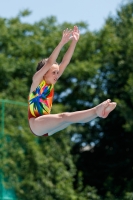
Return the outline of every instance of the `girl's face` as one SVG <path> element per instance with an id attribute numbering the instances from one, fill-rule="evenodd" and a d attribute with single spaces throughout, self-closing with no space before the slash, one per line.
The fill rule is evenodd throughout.
<path id="1" fill-rule="evenodd" d="M 55 84 L 57 81 L 59 77 L 59 66 L 57 64 L 53 64 L 52 66 L 47 72 L 44 76 L 44 80 L 45 80 L 47 84 Z"/>

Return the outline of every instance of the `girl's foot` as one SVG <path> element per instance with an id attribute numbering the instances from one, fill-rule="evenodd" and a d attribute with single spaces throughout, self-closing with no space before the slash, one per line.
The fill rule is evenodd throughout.
<path id="1" fill-rule="evenodd" d="M 105 101 L 97 106 L 96 107 L 96 112 L 97 116 L 104 118 L 106 118 L 112 110 L 114 110 L 116 106 L 116 103 L 115 102 L 111 102 L 111 100 L 109 99 Z"/>

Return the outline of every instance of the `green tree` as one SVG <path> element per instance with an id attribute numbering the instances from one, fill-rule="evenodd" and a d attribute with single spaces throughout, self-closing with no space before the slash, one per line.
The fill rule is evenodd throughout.
<path id="1" fill-rule="evenodd" d="M 49 56 L 61 38 L 61 33 L 66 26 L 72 28 L 72 24 L 66 23 L 58 25 L 55 17 L 50 17 L 42 20 L 32 25 L 30 24 L 21 22 L 22 17 L 30 13 L 30 12 L 26 10 L 18 15 L 17 17 L 9 19 L 0 18 L 0 24 L 1 28 L 0 37 L 0 58 L 1 62 L 0 75 L 1 80 L 0 89 L 1 89 L 0 98 L 12 100 L 5 103 L 5 116 L 4 120 L 5 124 L 4 133 L 0 141 L 1 144 L 0 153 L 2 160 L 0 163 L 0 167 L 2 170 L 5 181 L 5 187 L 14 187 L 18 199 L 27 199 L 40 200 L 44 199 L 49 200 L 56 199 L 60 200 L 64 199 L 79 200 L 83 200 L 87 198 L 99 199 L 95 188 L 88 187 L 83 187 L 82 180 L 78 180 L 76 190 L 73 185 L 76 172 L 76 167 L 73 160 L 73 156 L 71 153 L 71 149 L 73 145 L 71 138 L 78 130 L 78 126 L 71 126 L 67 129 L 51 137 L 35 137 L 29 129 L 27 117 L 27 107 L 13 102 L 14 101 L 20 101 L 26 103 L 28 96 L 30 86 L 37 62 L 41 59 Z M 56 89 L 54 105 L 52 112 L 55 113 L 65 111 L 73 111 L 81 107 L 81 103 L 88 102 L 87 97 L 84 98 L 87 88 L 85 82 L 88 78 L 87 73 L 91 77 L 94 75 L 94 68 L 93 70 L 88 68 L 88 64 L 81 55 L 81 51 L 84 45 L 87 45 L 85 42 L 87 35 L 83 34 L 80 41 L 84 44 L 78 46 L 71 63 L 63 78 L 61 78 L 55 89 Z M 87 31 L 87 25 L 82 22 L 77 24 L 83 32 Z M 58 61 L 60 61 L 68 46 L 66 46 L 62 51 Z M 88 36 L 93 39 L 94 35 L 88 32 Z M 80 135 L 84 132 L 81 126 Z M 85 86 L 84 90 L 81 92 L 82 85 Z M 92 43 L 90 51 L 94 48 Z M 91 85 L 89 81 L 87 85 Z M 71 92 L 75 90 L 75 94 Z M 82 74 L 79 73 L 81 69 Z M 87 70 L 89 69 L 90 75 Z M 95 72 L 97 69 L 96 65 Z"/>
<path id="2" fill-rule="evenodd" d="M 84 185 L 88 185 L 95 186 L 98 190 L 99 194 L 104 197 L 109 197 L 106 199 L 123 199 L 132 196 L 133 180 L 133 150 L 132 146 L 133 140 L 133 91 L 132 87 L 133 81 L 133 33 L 133 2 L 131 1 L 127 4 L 122 6 L 117 12 L 117 16 L 108 18 L 103 28 L 97 33 L 97 47 L 95 50 L 98 62 L 100 67 L 97 74 L 94 79 L 96 88 L 95 92 L 95 97 L 97 97 L 98 101 L 102 101 L 107 98 L 111 98 L 112 101 L 116 101 L 118 105 L 114 113 L 113 111 L 106 120 L 98 119 L 91 134 L 98 133 L 97 138 L 93 137 L 95 145 L 90 151 L 85 151 L 81 152 L 79 157 L 79 150 L 78 153 L 79 158 L 77 164 L 78 169 L 83 172 L 84 180 Z M 86 140 L 86 144 L 91 142 Z"/>

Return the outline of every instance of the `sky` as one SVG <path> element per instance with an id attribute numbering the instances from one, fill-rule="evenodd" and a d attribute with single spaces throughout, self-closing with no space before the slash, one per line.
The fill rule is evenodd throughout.
<path id="1" fill-rule="evenodd" d="M 0 17 L 5 18 L 9 18 L 17 16 L 19 12 L 24 10 L 25 9 L 29 9 L 32 13 L 30 16 L 26 17 L 23 21 L 30 23 L 38 22 L 42 19 L 47 17 L 54 16 L 57 18 L 57 22 L 59 23 L 68 22 L 76 24 L 76 22 L 84 21 L 85 23 L 86 21 L 89 26 L 89 30 L 91 31 L 95 31 L 100 29 L 104 25 L 105 21 L 109 15 L 114 16 L 116 16 L 116 10 L 119 10 L 120 6 L 124 3 L 128 3 L 128 0 L 46 0 L 48 1 L 42 0 L 21 0 L 23 1 L 15 0 L 0 0 Z"/>

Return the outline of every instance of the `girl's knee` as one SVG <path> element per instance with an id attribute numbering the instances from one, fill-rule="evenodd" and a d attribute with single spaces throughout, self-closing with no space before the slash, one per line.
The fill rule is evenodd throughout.
<path id="1" fill-rule="evenodd" d="M 69 112 L 65 112 L 60 114 L 59 113 L 59 117 L 65 122 L 70 122 L 69 117 Z"/>

